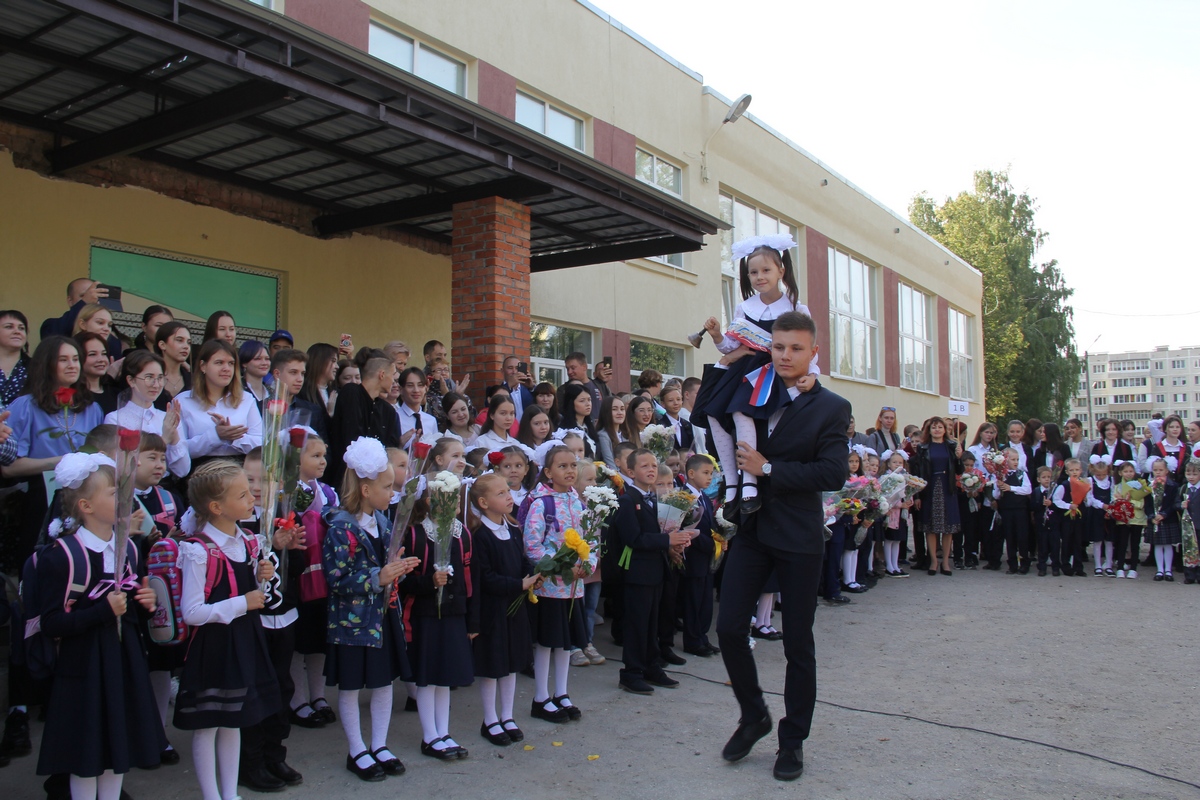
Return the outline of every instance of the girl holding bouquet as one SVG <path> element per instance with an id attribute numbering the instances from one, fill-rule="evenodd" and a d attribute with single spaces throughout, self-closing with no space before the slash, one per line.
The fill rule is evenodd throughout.
<path id="1" fill-rule="evenodd" d="M 576 564 L 572 581 L 567 582 L 558 577 L 546 581 L 534 591 L 538 599 L 532 610 L 535 686 L 531 716 L 555 723 L 581 718 L 581 712 L 570 700 L 567 688 L 571 650 L 587 646 L 583 617 L 583 578 L 587 575 L 584 565 Z M 582 522 L 583 505 L 574 489 L 578 473 L 576 458 L 566 447 L 553 447 L 545 455 L 538 483 L 530 493 L 531 502 L 523 526 L 523 537 L 527 557 L 535 565 L 546 556 L 553 556 L 564 542 L 568 531 L 578 531 Z M 555 693 L 549 692 L 549 680 L 552 660 L 555 674 Z M 598 554 L 593 550 L 589 556 L 588 569 L 595 569 Z"/>
<path id="2" fill-rule="evenodd" d="M 1084 512 L 1084 516 L 1088 539 L 1093 542 L 1094 574 L 1100 576 L 1116 577 L 1113 567 L 1113 553 L 1116 536 L 1115 522 L 1107 512 L 1113 500 L 1113 482 L 1108 472 L 1112 456 L 1094 454 L 1089 458 L 1092 474 L 1090 478 L 1091 489 L 1087 498 L 1087 507 Z M 1108 425 L 1105 430 L 1111 430 Z"/>
<path id="3" fill-rule="evenodd" d="M 1154 555 L 1157 568 L 1154 580 L 1173 582 L 1174 547 L 1182 542 L 1182 534 L 1179 516 L 1179 485 L 1173 480 L 1174 466 L 1162 457 L 1152 456 L 1149 460 L 1151 476 L 1150 482 L 1151 494 L 1146 501 L 1146 514 L 1150 528 L 1149 537 L 1154 549 Z"/>
<path id="4" fill-rule="evenodd" d="M 1124 461 L 1115 466 L 1120 480 L 1113 489 L 1114 501 L 1128 500 L 1132 505 L 1133 515 L 1124 521 L 1117 520 L 1116 529 L 1116 577 L 1137 578 L 1137 567 L 1144 530 L 1146 525 L 1145 498 L 1150 495 L 1149 482 L 1139 477 L 1136 463 L 1130 461 Z"/>
<path id="5" fill-rule="evenodd" d="M 796 244 L 791 235 L 786 233 L 748 238 L 733 244 L 733 255 L 739 262 L 742 302 L 736 307 L 729 330 L 722 335 L 718 319 L 710 317 L 704 327 L 724 356 L 720 364 L 706 371 L 690 417 L 691 422 L 709 431 L 727 481 L 726 505 L 737 496 L 740 478 L 743 513 L 753 513 L 760 507 L 756 476 L 740 473 L 736 464 L 737 443 L 744 443 L 751 449 L 757 449 L 756 420 L 766 420 L 785 403 L 788 394 L 771 366 L 769 349 L 773 323 L 783 312 L 798 311 L 811 316 L 809 308 L 800 301 L 790 251 Z M 811 389 L 820 371 L 814 356 L 809 374 L 799 384 L 801 391 Z"/>
<path id="6" fill-rule="evenodd" d="M 895 578 L 905 578 L 909 575 L 899 568 L 899 551 L 901 541 L 908 539 L 908 510 L 914 503 L 907 497 L 901 502 L 896 504 L 888 511 L 883 543 L 886 575 Z M 882 456 L 889 474 L 907 474 L 906 468 L 908 457 L 903 450 L 887 450 Z"/>

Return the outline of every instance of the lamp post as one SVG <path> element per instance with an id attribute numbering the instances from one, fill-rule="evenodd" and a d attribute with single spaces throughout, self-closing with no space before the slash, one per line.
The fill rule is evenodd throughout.
<path id="1" fill-rule="evenodd" d="M 726 124 L 736 122 L 747 110 L 752 100 L 752 96 L 748 93 L 744 93 L 735 100 L 721 123 L 706 140 L 701 151 L 701 178 L 704 183 L 709 183 L 707 164 L 707 148 L 712 139 L 721 131 Z"/>
<path id="2" fill-rule="evenodd" d="M 1087 350 L 1085 350 L 1085 379 L 1088 413 L 1088 420 L 1087 427 L 1085 427 L 1085 438 L 1087 438 L 1086 433 L 1089 432 L 1093 423 L 1095 414 L 1092 402 L 1092 374 L 1089 356 L 1090 347 L 1096 344 L 1103 334 L 1099 334 L 1093 341 Z"/>

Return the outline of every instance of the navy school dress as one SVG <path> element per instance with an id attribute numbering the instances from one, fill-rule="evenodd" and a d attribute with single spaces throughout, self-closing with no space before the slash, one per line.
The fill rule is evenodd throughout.
<path id="1" fill-rule="evenodd" d="M 93 599 L 88 596 L 101 580 L 112 580 L 112 572 L 104 572 L 103 554 L 81 547 L 90 565 L 90 581 L 67 613 L 63 605 L 70 567 L 64 543 L 46 550 L 38 563 L 38 583 L 42 590 L 41 624 L 44 635 L 59 638 L 59 648 L 50 690 L 37 770 L 38 775 L 70 774 L 94 778 L 109 770 L 121 775 L 134 767 L 149 769 L 159 766 L 160 753 L 168 745 L 150 685 L 137 624 L 140 606 L 134 598 L 135 590 L 127 592 L 127 613 L 120 618 L 121 640 L 117 635 L 118 622 L 103 594 Z M 131 543 L 128 556 L 130 565 L 138 564 L 136 548 Z"/>
<path id="2" fill-rule="evenodd" d="M 764 405 L 756 406 L 750 402 L 756 386 L 746 380 L 747 375 L 761 368 L 765 374 L 772 359 L 768 352 L 754 350 L 723 369 L 714 366 L 706 368 L 693 410 L 689 418 L 692 424 L 709 429 L 714 422 L 728 430 L 733 431 L 733 413 L 740 412 L 757 419 L 768 419 L 789 396 L 781 380 L 772 370 L 770 375 L 764 375 L 764 379 L 771 379 L 769 395 Z M 746 319 L 770 334 L 774 320 Z"/>
<path id="3" fill-rule="evenodd" d="M 1111 519 L 1106 517 L 1104 510 L 1090 507 L 1083 508 L 1086 540 L 1092 542 L 1115 541 L 1115 522 Z M 1110 477 L 1108 487 L 1099 487 L 1094 479 L 1089 479 L 1092 486 L 1092 495 L 1095 500 L 1106 505 L 1111 504 L 1112 498 L 1113 483 Z"/>
<path id="4" fill-rule="evenodd" d="M 466 686 L 473 683 L 475 674 L 470 633 L 479 632 L 479 609 L 474 586 L 473 539 L 466 529 L 450 546 L 450 560 L 453 572 L 443 590 L 439 609 L 437 590 L 433 583 L 434 567 L 434 549 L 422 525 L 414 525 L 407 532 L 404 544 L 406 554 L 421 558 L 421 565 L 402 580 L 400 589 L 404 594 L 404 616 L 410 634 L 409 651 L 414 683 L 418 686 Z"/>
<path id="5" fill-rule="evenodd" d="M 212 623 L 195 626 L 188 646 L 173 718 L 173 726 L 184 731 L 218 727 L 241 728 L 256 724 L 279 710 L 281 703 L 278 682 L 268 650 L 258 611 L 250 611 L 226 624 Z M 257 561 L 247 539 L 245 560 L 227 560 L 233 572 L 233 586 L 224 566 L 217 570 L 217 576 L 207 600 L 210 605 L 257 589 Z M 184 541 L 190 544 L 205 541 L 201 534 Z M 186 549 L 181 548 L 181 558 L 190 558 Z"/>
<path id="6" fill-rule="evenodd" d="M 473 642 L 474 672 L 476 677 L 500 679 L 527 667 L 532 645 L 528 614 L 521 608 L 516 614 L 508 615 L 508 607 L 523 594 L 521 587 L 524 578 L 532 573 L 532 566 L 526 556 L 520 528 L 506 523 L 508 540 L 501 540 L 486 521 L 473 533 L 474 554 L 473 575 L 479 607 L 479 634 Z"/>

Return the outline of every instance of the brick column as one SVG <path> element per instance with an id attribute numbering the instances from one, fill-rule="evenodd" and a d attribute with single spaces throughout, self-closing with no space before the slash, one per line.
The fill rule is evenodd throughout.
<path id="1" fill-rule="evenodd" d="M 530 272 L 529 263 L 530 219 L 528 207 L 496 196 L 455 205 L 453 209 L 452 253 L 452 361 L 455 374 L 472 373 L 470 393 L 477 407 L 482 407 L 486 386 L 501 382 L 503 359 L 510 354 L 528 361 L 530 349 Z"/>

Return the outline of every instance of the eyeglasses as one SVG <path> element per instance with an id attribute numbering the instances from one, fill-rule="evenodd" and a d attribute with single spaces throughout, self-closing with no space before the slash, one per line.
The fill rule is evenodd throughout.
<path id="1" fill-rule="evenodd" d="M 881 408 L 881 413 L 884 412 L 891 412 L 895 413 L 897 408 L 893 407 L 885 406 Z"/>
<path id="2" fill-rule="evenodd" d="M 143 376 L 138 376 L 134 379 L 148 386 L 158 385 L 165 383 L 165 375 L 145 375 Z"/>

